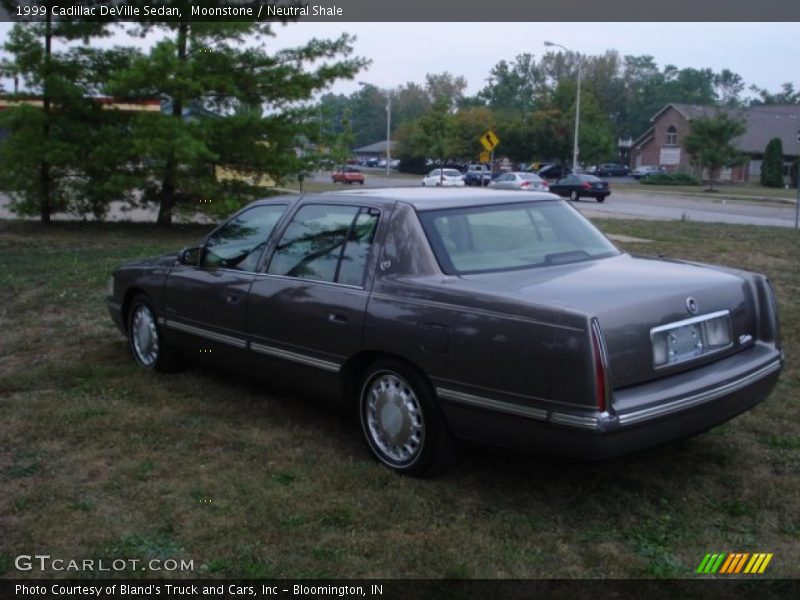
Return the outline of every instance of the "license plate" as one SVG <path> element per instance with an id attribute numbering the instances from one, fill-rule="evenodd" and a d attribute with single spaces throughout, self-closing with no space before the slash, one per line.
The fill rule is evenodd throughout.
<path id="1" fill-rule="evenodd" d="M 703 356 L 718 352 L 731 346 L 731 341 L 729 311 L 725 310 L 653 328 L 650 333 L 651 337 L 654 367 L 659 368 L 688 361 Z"/>

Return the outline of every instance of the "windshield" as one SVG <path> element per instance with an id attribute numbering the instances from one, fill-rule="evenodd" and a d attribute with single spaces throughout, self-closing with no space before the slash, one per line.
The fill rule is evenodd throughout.
<path id="1" fill-rule="evenodd" d="M 440 265 L 447 274 L 463 274 L 511 270 L 577 262 L 619 254 L 618 250 L 588 221 L 575 210 L 561 200 L 471 207 L 420 212 L 420 219 Z"/>

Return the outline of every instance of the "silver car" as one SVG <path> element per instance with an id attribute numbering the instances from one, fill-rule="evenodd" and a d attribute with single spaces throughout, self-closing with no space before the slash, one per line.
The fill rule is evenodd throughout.
<path id="1" fill-rule="evenodd" d="M 541 191 L 545 192 L 549 191 L 549 183 L 534 173 L 522 172 L 510 172 L 502 175 L 490 183 L 490 187 L 497 189 L 532 191 Z"/>

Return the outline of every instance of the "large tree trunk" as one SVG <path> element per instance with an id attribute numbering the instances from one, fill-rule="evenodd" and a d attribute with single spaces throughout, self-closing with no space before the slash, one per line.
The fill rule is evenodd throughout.
<path id="1" fill-rule="evenodd" d="M 161 187 L 160 202 L 157 224 L 163 226 L 168 226 L 172 225 L 173 210 L 177 202 L 177 193 L 176 179 L 178 167 L 177 162 L 173 156 L 166 161 L 165 172 Z M 181 22 L 178 26 L 177 49 L 179 62 L 186 62 L 187 56 L 188 23 Z M 176 95 L 172 100 L 171 118 L 183 119 L 183 99 Z"/>
<path id="2" fill-rule="evenodd" d="M 51 66 L 52 18 L 50 11 L 48 10 L 45 23 L 45 50 L 43 76 L 43 136 L 45 152 L 49 147 L 48 141 L 50 137 L 50 123 L 51 103 L 49 85 L 49 81 Z M 51 184 L 50 165 L 45 157 L 40 166 L 39 180 L 40 188 L 40 218 L 43 223 L 50 223 L 52 210 L 51 199 Z"/>

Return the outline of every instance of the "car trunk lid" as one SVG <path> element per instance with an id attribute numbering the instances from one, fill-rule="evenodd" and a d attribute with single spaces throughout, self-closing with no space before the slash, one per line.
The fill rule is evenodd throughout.
<path id="1" fill-rule="evenodd" d="M 721 270 L 673 261 L 635 257 L 623 254 L 614 257 L 556 266 L 510 272 L 467 275 L 463 279 L 534 302 L 556 300 L 589 319 L 596 318 L 604 337 L 609 362 L 611 387 L 615 389 L 656 379 L 712 362 L 752 344 L 756 331 L 754 302 L 745 279 Z M 730 345 L 706 354 L 658 367 L 654 365 L 653 344 L 650 336 L 653 329 L 699 317 L 726 312 L 730 323 Z M 692 331 L 682 330 L 680 335 L 690 335 Z"/>

